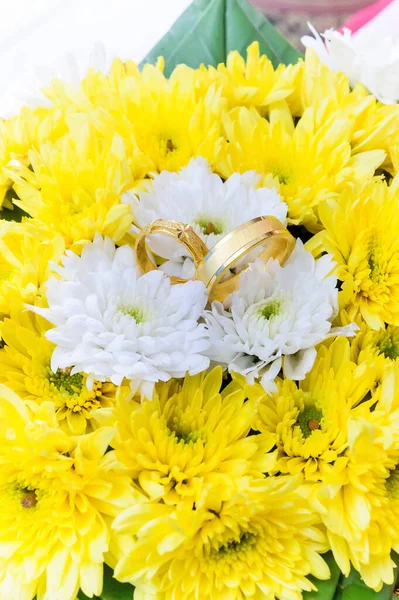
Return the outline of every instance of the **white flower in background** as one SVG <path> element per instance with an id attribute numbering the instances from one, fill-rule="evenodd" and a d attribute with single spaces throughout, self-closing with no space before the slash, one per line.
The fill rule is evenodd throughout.
<path id="1" fill-rule="evenodd" d="M 155 176 L 153 181 L 148 183 L 147 191 L 139 193 L 138 197 L 131 191 L 124 195 L 123 201 L 130 204 L 135 223 L 140 229 L 157 219 L 173 219 L 190 225 L 210 249 L 225 235 L 240 225 L 255 217 L 273 215 L 285 225 L 287 213 L 287 206 L 281 199 L 276 190 L 263 187 L 256 187 L 261 177 L 254 170 L 243 174 L 236 173 L 224 182 L 220 177 L 212 172 L 206 160 L 201 157 L 191 160 L 187 167 L 183 168 L 177 173 L 165 171 Z M 170 259 L 160 268 L 168 274 L 188 278 L 194 276 L 194 265 L 185 248 L 174 240 L 165 236 L 153 235 L 150 241 L 151 249 L 161 256 Z"/>
<path id="2" fill-rule="evenodd" d="M 274 380 L 282 366 L 286 377 L 297 380 L 302 379 L 312 367 L 316 356 L 315 346 L 330 336 L 341 335 L 352 335 L 357 327 L 353 325 L 342 328 L 332 328 L 331 323 L 337 312 L 337 279 L 329 274 L 333 266 L 330 255 L 326 255 L 317 260 L 304 249 L 302 242 L 298 240 L 290 258 L 282 268 L 276 260 L 270 259 L 266 265 L 259 259 L 240 275 L 240 289 L 233 293 L 229 299 L 230 311 L 226 311 L 221 303 L 213 302 L 211 311 L 206 311 L 206 320 L 210 334 L 211 348 L 209 355 L 211 359 L 228 367 L 229 372 L 238 372 L 245 375 L 250 383 L 260 376 L 262 385 L 268 392 L 274 389 Z"/>
<path id="3" fill-rule="evenodd" d="M 131 247 L 123 246 L 117 249 L 111 241 L 97 236 L 94 242 L 85 246 L 80 257 L 69 251 L 63 259 L 63 267 L 53 267 L 62 279 L 51 278 L 47 283 L 47 297 L 49 308 L 29 307 L 56 326 L 47 332 L 47 338 L 56 344 L 51 363 L 52 371 L 73 366 L 72 374 L 82 372 L 89 375 L 88 381 L 110 381 L 119 386 L 124 378 L 131 381 L 132 390 L 140 387 L 142 393 L 151 398 L 153 384 L 159 380 L 165 381 L 173 377 L 183 377 L 186 373 L 195 374 L 207 368 L 210 360 L 203 355 L 209 346 L 205 325 L 197 323 L 207 302 L 206 288 L 201 282 L 191 281 L 181 285 L 171 285 L 169 278 L 159 271 L 153 271 L 140 276 L 136 268 L 134 253 Z"/>
<path id="4" fill-rule="evenodd" d="M 21 84 L 8 86 L 5 91 L 0 101 L 0 118 L 9 118 L 17 114 L 24 105 L 34 108 L 41 107 L 50 107 L 53 103 L 43 94 L 42 90 L 48 87 L 54 79 L 59 79 L 77 89 L 91 68 L 102 73 L 108 73 L 112 63 L 112 56 L 107 56 L 104 46 L 98 41 L 94 46 L 89 55 L 81 53 L 77 55 L 69 53 L 59 58 L 53 68 L 45 66 L 36 68 L 34 72 L 29 78 L 25 78 Z"/>
<path id="5" fill-rule="evenodd" d="M 305 36 L 300 39 L 306 47 L 313 48 L 322 62 L 335 71 L 343 72 L 348 78 L 352 87 L 361 82 L 380 102 L 387 104 L 396 104 L 399 100 L 399 41 L 391 37 L 381 38 L 377 36 L 370 30 L 360 30 L 353 37 L 349 29 L 344 29 L 342 33 L 332 29 L 326 30 L 321 37 L 313 27 L 309 24 L 314 37 Z"/>

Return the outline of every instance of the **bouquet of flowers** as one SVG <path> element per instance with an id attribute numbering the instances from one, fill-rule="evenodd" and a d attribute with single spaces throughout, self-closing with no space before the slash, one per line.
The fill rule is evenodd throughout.
<path id="1" fill-rule="evenodd" d="M 56 78 L 43 90 L 48 104 L 26 106 L 14 117 L 1 122 L 0 161 L 2 217 L 0 224 L 0 600 L 70 600 L 87 598 L 151 600 L 313 600 L 391 598 L 395 581 L 395 551 L 399 551 L 399 165 L 399 105 L 381 103 L 366 87 L 324 64 L 311 47 L 301 59 L 254 10 L 235 0 L 252 32 L 246 58 L 234 50 L 218 66 L 193 65 L 191 60 L 207 63 L 209 57 L 190 54 L 184 38 L 174 54 L 167 47 L 176 36 L 163 41 L 169 72 L 165 76 L 163 58 L 140 69 L 132 61 L 115 60 L 106 72 L 91 67 L 76 84 Z M 290 65 L 277 64 L 276 43 L 270 59 L 259 51 L 275 39 Z M 180 31 L 192 24 L 202 0 L 176 26 Z M 202 27 L 215 2 L 207 2 L 195 24 Z M 187 54 L 186 64 L 177 64 L 180 51 Z"/>

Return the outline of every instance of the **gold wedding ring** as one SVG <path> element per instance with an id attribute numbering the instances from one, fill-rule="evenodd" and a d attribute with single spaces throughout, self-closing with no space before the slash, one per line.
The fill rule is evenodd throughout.
<path id="1" fill-rule="evenodd" d="M 154 258 L 150 258 L 147 242 L 147 236 L 155 234 L 162 234 L 173 238 L 187 249 L 193 260 L 195 268 L 196 268 L 208 252 L 207 247 L 201 239 L 194 231 L 191 226 L 172 220 L 166 220 L 158 219 L 142 229 L 136 241 L 135 248 L 136 259 L 138 266 L 142 273 L 146 273 L 157 268 Z M 188 280 L 173 276 L 169 278 L 173 284 L 180 283 L 184 283 Z"/>
<path id="2" fill-rule="evenodd" d="M 195 278 L 203 282 L 208 289 L 210 302 L 217 300 L 222 302 L 239 287 L 239 280 L 240 274 L 233 275 L 224 281 L 220 281 L 229 269 L 233 268 L 237 261 L 262 244 L 266 244 L 265 248 L 258 257 L 265 263 L 270 258 L 277 259 L 282 265 L 288 258 L 295 247 L 295 239 L 278 219 L 272 216 L 265 216 L 252 219 L 238 227 L 225 236 L 206 254 L 197 267 Z"/>

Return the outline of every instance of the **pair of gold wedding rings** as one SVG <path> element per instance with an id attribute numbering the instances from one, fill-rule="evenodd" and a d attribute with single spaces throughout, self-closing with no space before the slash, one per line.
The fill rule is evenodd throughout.
<path id="1" fill-rule="evenodd" d="M 194 263 L 195 271 L 194 279 L 202 281 L 208 289 L 210 301 L 217 300 L 222 302 L 239 287 L 239 274 L 233 274 L 227 278 L 223 278 L 240 259 L 259 246 L 266 245 L 258 257 L 265 262 L 270 258 L 275 258 L 283 265 L 292 252 L 295 244 L 295 239 L 278 219 L 272 216 L 262 216 L 253 219 L 241 225 L 219 240 L 210 251 L 203 241 L 195 232 L 191 226 L 176 221 L 159 219 L 142 229 L 136 241 L 135 248 L 137 264 L 142 273 L 157 269 L 156 263 L 148 247 L 147 240 L 150 235 L 159 234 L 171 237 L 184 246 L 191 256 Z M 171 277 L 172 283 L 183 283 L 188 280 L 175 277 Z"/>

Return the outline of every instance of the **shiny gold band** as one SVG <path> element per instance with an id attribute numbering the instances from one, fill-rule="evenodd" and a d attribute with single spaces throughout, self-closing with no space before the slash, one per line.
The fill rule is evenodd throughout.
<path id="1" fill-rule="evenodd" d="M 262 244 L 267 244 L 259 257 L 265 262 L 270 258 L 276 258 L 282 265 L 288 258 L 295 247 L 295 239 L 277 218 L 270 216 L 255 218 L 243 224 L 222 238 L 206 255 L 197 267 L 196 278 L 205 284 L 209 292 L 209 301 L 218 300 L 222 302 L 234 291 L 239 288 L 239 278 L 240 274 L 234 275 L 222 282 L 220 281 L 227 271 L 232 268 L 237 261 Z"/>
<path id="2" fill-rule="evenodd" d="M 135 248 L 136 259 L 138 266 L 142 273 L 157 269 L 155 261 L 151 260 L 146 242 L 148 236 L 154 234 L 162 234 L 173 238 L 187 249 L 193 260 L 196 268 L 208 251 L 207 247 L 194 231 L 191 226 L 172 220 L 165 220 L 159 219 L 142 229 L 136 241 Z M 183 283 L 188 280 L 172 276 L 170 278 L 172 283 Z"/>

